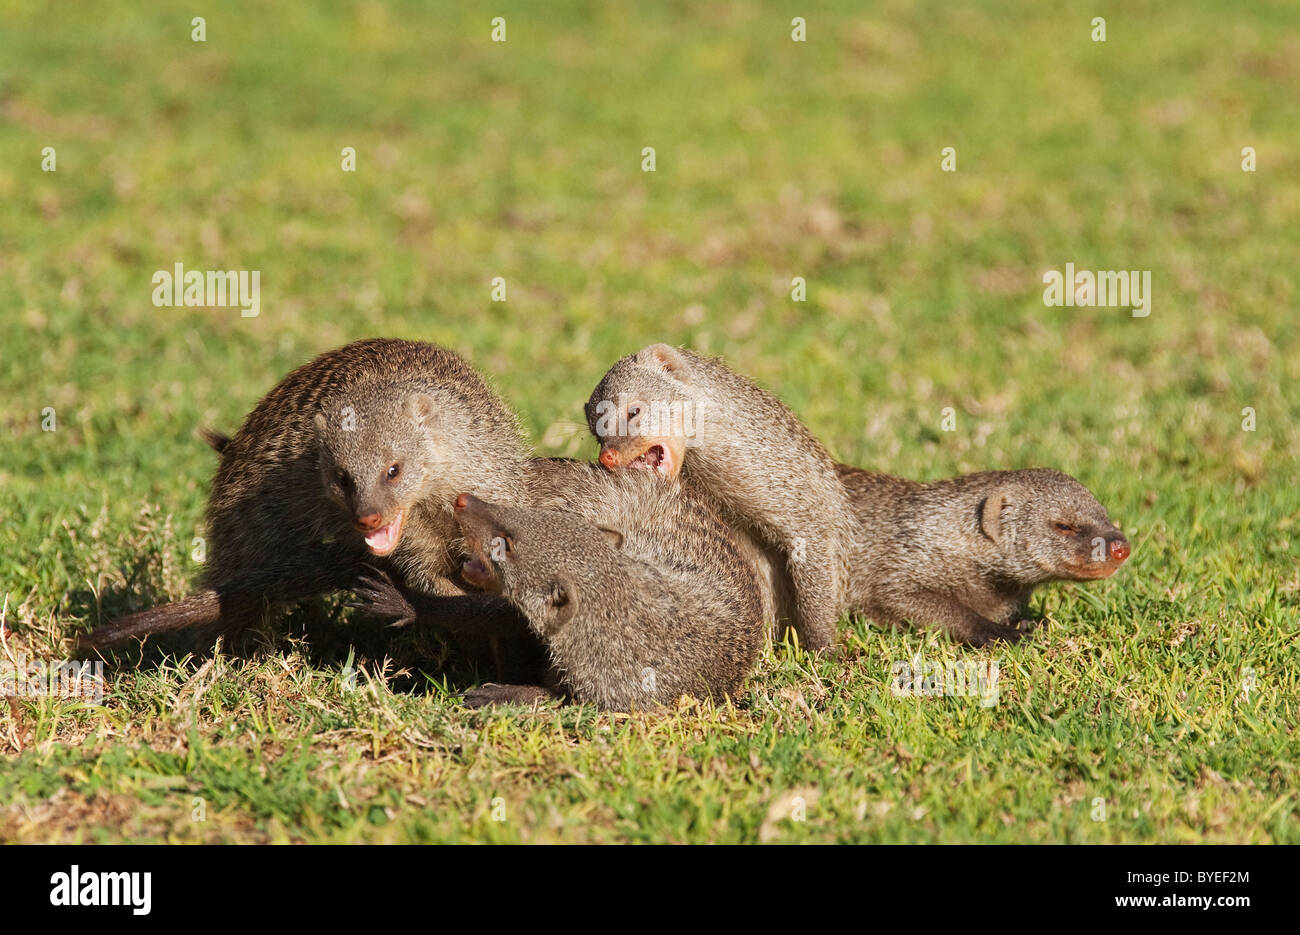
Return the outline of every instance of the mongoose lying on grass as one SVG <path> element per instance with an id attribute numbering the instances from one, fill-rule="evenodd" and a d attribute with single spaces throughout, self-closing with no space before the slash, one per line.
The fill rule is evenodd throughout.
<path id="1" fill-rule="evenodd" d="M 761 606 L 757 583 L 722 521 L 704 506 L 678 494 L 675 485 L 616 483 L 610 490 L 608 513 L 622 521 L 616 526 L 599 526 L 574 513 L 489 504 L 467 493 L 456 499 L 455 510 L 468 554 L 462 572 L 467 581 L 504 596 L 521 611 L 548 648 L 553 664 L 549 688 L 578 701 L 618 710 L 671 702 L 683 694 L 720 699 L 736 692 L 752 668 L 763 640 Z M 494 700 L 528 700 L 529 688 L 486 685 Z"/>
<path id="2" fill-rule="evenodd" d="M 1094 496 L 1079 481 L 1059 471 L 1044 468 L 977 473 L 926 484 L 840 465 L 838 469 L 860 524 L 853 545 L 850 607 L 882 623 L 944 626 L 957 638 L 976 646 L 996 639 L 1014 641 L 1023 634 L 1013 626 L 1036 586 L 1055 580 L 1088 580 L 1112 576 L 1130 555 L 1129 543 Z"/>
<path id="3" fill-rule="evenodd" d="M 793 588 L 795 628 L 804 647 L 818 649 L 831 645 L 844 598 L 854 523 L 833 459 L 786 405 L 718 360 L 656 343 L 616 362 L 596 387 L 585 407 L 589 427 L 601 444 L 600 462 L 609 469 L 645 468 L 664 476 L 681 476 L 683 485 L 712 499 L 726 518 L 784 554 Z"/>
<path id="4" fill-rule="evenodd" d="M 708 502 L 670 482 L 638 472 L 611 473 L 593 464 L 569 459 L 530 458 L 521 466 L 521 489 L 506 506 L 549 518 L 560 516 L 584 529 L 617 528 L 625 533 L 621 561 L 637 561 L 671 573 L 667 583 L 680 592 L 688 612 L 693 594 L 702 587 L 715 591 L 714 599 L 736 605 L 753 588 L 759 602 L 743 639 L 762 642 L 764 623 L 774 618 L 776 603 L 787 599 L 770 565 L 771 557 L 754 542 L 724 523 Z M 374 574 L 357 589 L 362 609 L 406 623 L 484 627 L 494 632 L 503 627 L 500 617 L 519 618 L 515 605 L 485 593 L 468 612 L 464 605 L 469 598 L 451 600 L 417 592 Z M 570 685 L 563 674 L 573 666 L 556 657 L 557 669 L 537 675 L 532 684 L 486 684 L 464 696 L 470 706 L 533 700 L 566 695 L 589 701 L 597 700 L 591 681 Z M 604 593 L 611 617 L 597 625 L 594 621 L 572 632 L 616 634 L 616 620 L 642 621 L 644 607 L 659 606 L 660 598 L 639 608 L 625 590 L 606 581 Z M 659 681 L 659 690 L 676 691 L 681 685 L 682 660 L 703 658 L 692 636 L 686 643 L 695 648 L 681 651 L 662 648 L 677 664 L 668 682 Z M 527 553 L 534 564 L 577 560 L 570 554 L 552 555 L 535 546 Z M 615 646 L 591 647 L 587 652 L 611 654 L 618 663 L 627 639 L 620 635 Z M 573 658 L 595 659 L 571 641 L 553 648 Z M 660 624 L 634 623 L 638 633 L 658 633 Z M 461 576 L 472 585 L 483 580 L 469 571 Z M 717 695 L 721 681 L 711 677 L 708 689 Z M 735 643 L 738 635 L 727 629 L 724 642 Z M 456 545 L 459 552 L 468 547 L 467 536 Z"/>
<path id="5" fill-rule="evenodd" d="M 258 619 L 266 602 L 290 602 L 354 585 L 370 561 L 392 562 L 413 589 L 446 596 L 465 593 L 456 579 L 460 562 L 451 545 L 460 536 L 450 505 L 459 491 L 472 490 L 488 497 L 504 497 L 516 488 L 525 454 L 513 414 L 470 365 L 452 352 L 430 344 L 375 338 L 328 351 L 294 371 L 261 400 L 232 439 L 209 433 L 209 440 L 222 454 L 206 512 L 210 549 L 203 590 L 179 601 L 111 621 L 83 638 L 83 645 L 99 649 L 125 640 L 204 624 L 229 634 Z M 520 637 L 531 640 L 521 621 L 515 620 Z"/>

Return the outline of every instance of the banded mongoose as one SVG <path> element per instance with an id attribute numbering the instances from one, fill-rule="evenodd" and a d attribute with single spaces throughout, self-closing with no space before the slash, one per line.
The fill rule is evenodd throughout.
<path id="1" fill-rule="evenodd" d="M 1112 576 L 1130 555 L 1130 545 L 1097 499 L 1079 481 L 1057 470 L 1043 468 L 976 473 L 926 484 L 840 465 L 838 469 L 860 524 L 854 540 L 850 594 L 850 608 L 883 623 L 945 626 L 955 638 L 979 647 L 993 640 L 1015 641 L 1024 634 L 1014 626 L 1036 586 L 1053 580 L 1090 580 Z"/>
<path id="2" fill-rule="evenodd" d="M 779 569 L 774 568 L 773 556 L 757 542 L 723 522 L 708 501 L 672 482 L 640 472 L 611 473 L 592 463 L 560 458 L 530 458 L 521 466 L 521 492 L 504 505 L 567 515 L 592 527 L 616 527 L 636 531 L 632 543 L 654 542 L 654 549 L 637 552 L 670 564 L 682 573 L 703 563 L 708 570 L 705 579 L 734 589 L 756 587 L 759 604 L 752 625 L 760 642 L 764 628 L 790 600 Z M 506 626 L 501 617 L 519 618 L 516 608 L 491 594 L 483 594 L 467 612 L 465 605 L 470 598 L 445 599 L 396 584 L 382 574 L 369 576 L 357 590 L 363 610 L 407 623 L 445 627 L 459 622 L 465 628 L 487 628 L 494 633 Z M 485 684 L 465 694 L 469 706 L 530 701 L 567 694 L 553 673 L 539 673 L 530 684 Z M 464 541 L 457 543 L 458 552 L 464 552 Z M 624 608 L 624 613 L 639 613 L 633 608 Z"/>
<path id="3" fill-rule="evenodd" d="M 616 362 L 599 382 L 586 405 L 587 424 L 601 444 L 600 463 L 609 469 L 644 468 L 663 476 L 681 476 L 684 485 L 711 498 L 727 518 L 784 554 L 793 589 L 794 627 L 803 646 L 817 650 L 832 644 L 845 597 L 854 522 L 831 455 L 785 404 L 718 360 L 664 344 L 652 344 Z"/>
<path id="4" fill-rule="evenodd" d="M 625 710 L 673 701 L 683 694 L 718 699 L 736 694 L 755 663 L 764 635 L 758 584 L 719 516 L 665 484 L 616 483 L 609 490 L 607 514 L 620 522 L 602 527 L 575 513 L 490 504 L 464 493 L 454 503 L 468 556 L 462 571 L 467 582 L 501 594 L 522 612 L 547 647 L 553 664 L 551 691 L 605 709 Z"/>
<path id="5" fill-rule="evenodd" d="M 289 602 L 352 586 L 373 562 L 397 569 L 412 589 L 438 595 L 463 595 L 466 589 L 457 579 L 460 558 L 451 545 L 460 537 L 451 504 L 462 490 L 500 499 L 515 492 L 526 456 L 514 415 L 471 366 L 451 351 L 427 343 L 372 338 L 329 351 L 292 372 L 259 402 L 232 439 L 210 432 L 207 439 L 221 454 L 207 509 L 209 557 L 201 590 L 179 601 L 114 620 L 82 638 L 83 645 L 100 649 L 131 638 L 207 624 L 229 634 L 258 619 L 266 602 Z M 527 641 L 533 639 L 517 617 L 514 631 Z"/>

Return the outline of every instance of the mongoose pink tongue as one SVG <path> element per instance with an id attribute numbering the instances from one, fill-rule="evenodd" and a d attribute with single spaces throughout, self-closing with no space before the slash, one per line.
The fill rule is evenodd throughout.
<path id="1" fill-rule="evenodd" d="M 661 445 L 653 445 L 634 461 L 633 465 L 648 467 L 650 470 L 671 476 L 671 460 L 665 447 Z"/>
<path id="2" fill-rule="evenodd" d="M 366 534 L 365 539 L 368 548 L 376 555 L 382 556 L 391 553 L 396 547 L 400 537 L 403 514 L 399 511 L 393 521 L 385 526 Z"/>
<path id="3" fill-rule="evenodd" d="M 462 576 L 473 586 L 489 590 L 495 582 L 495 574 L 486 562 L 478 556 L 471 556 L 464 561 L 462 568 Z"/>

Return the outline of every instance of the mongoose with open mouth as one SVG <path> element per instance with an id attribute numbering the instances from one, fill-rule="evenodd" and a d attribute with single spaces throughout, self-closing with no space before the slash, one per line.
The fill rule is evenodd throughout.
<path id="1" fill-rule="evenodd" d="M 995 640 L 1014 641 L 1024 634 L 1014 626 L 1036 586 L 1055 580 L 1090 580 L 1112 576 L 1130 555 L 1130 544 L 1098 500 L 1076 479 L 1059 471 L 1044 468 L 976 473 L 926 484 L 840 465 L 838 469 L 860 525 L 854 538 L 849 608 L 884 624 L 942 625 L 956 638 L 976 646 Z"/>
<path id="2" fill-rule="evenodd" d="M 514 415 L 471 366 L 451 351 L 429 344 L 391 339 L 371 339 L 326 352 L 288 375 L 257 404 L 232 439 L 209 432 L 206 438 L 221 454 L 208 505 L 209 558 L 202 589 L 184 599 L 111 621 L 82 637 L 82 645 L 96 649 L 158 633 L 209 624 L 229 634 L 256 620 L 267 602 L 290 602 L 352 586 L 365 572 L 367 563 L 392 563 L 412 589 L 439 595 L 464 595 L 453 541 L 460 536 L 451 505 L 458 493 L 469 489 L 493 498 L 514 493 L 526 455 Z M 520 636 L 532 640 L 521 621 L 516 621 Z"/>
<path id="3" fill-rule="evenodd" d="M 600 463 L 610 470 L 644 469 L 665 477 L 680 476 L 685 487 L 700 492 L 716 503 L 726 518 L 784 554 L 793 593 L 793 625 L 803 646 L 817 650 L 831 645 L 845 599 L 854 521 L 833 458 L 784 403 L 720 361 L 664 344 L 653 344 L 616 362 L 597 385 L 586 405 L 587 424 L 601 444 Z"/>
<path id="4" fill-rule="evenodd" d="M 759 586 L 723 521 L 704 504 L 677 493 L 676 486 L 630 478 L 605 484 L 603 515 L 617 524 L 598 525 L 578 513 L 488 503 L 466 493 L 454 505 L 467 553 L 462 573 L 466 580 L 487 591 L 499 593 L 519 609 L 547 648 L 553 664 L 547 691 L 606 709 L 624 710 L 672 701 L 684 694 L 718 699 L 735 694 L 754 665 L 764 636 Z M 480 692 L 495 700 L 527 701 L 545 694 L 539 687 L 488 685 Z"/>

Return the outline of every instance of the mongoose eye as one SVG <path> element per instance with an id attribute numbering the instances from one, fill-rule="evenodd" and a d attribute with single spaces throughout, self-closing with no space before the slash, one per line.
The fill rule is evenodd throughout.
<path id="1" fill-rule="evenodd" d="M 489 543 L 490 558 L 494 561 L 499 562 L 504 560 L 506 555 L 512 551 L 513 545 L 509 537 L 499 535 L 492 538 Z"/>
<path id="2" fill-rule="evenodd" d="M 396 478 L 400 473 L 400 465 L 394 462 L 387 470 L 387 477 L 391 480 Z"/>
<path id="3" fill-rule="evenodd" d="M 628 408 L 627 415 L 629 421 L 639 416 L 641 409 L 639 406 L 633 406 Z"/>
<path id="4" fill-rule="evenodd" d="M 1055 529 L 1060 533 L 1064 535 L 1076 535 L 1078 531 L 1077 528 L 1070 524 L 1058 521 L 1053 524 Z"/>

